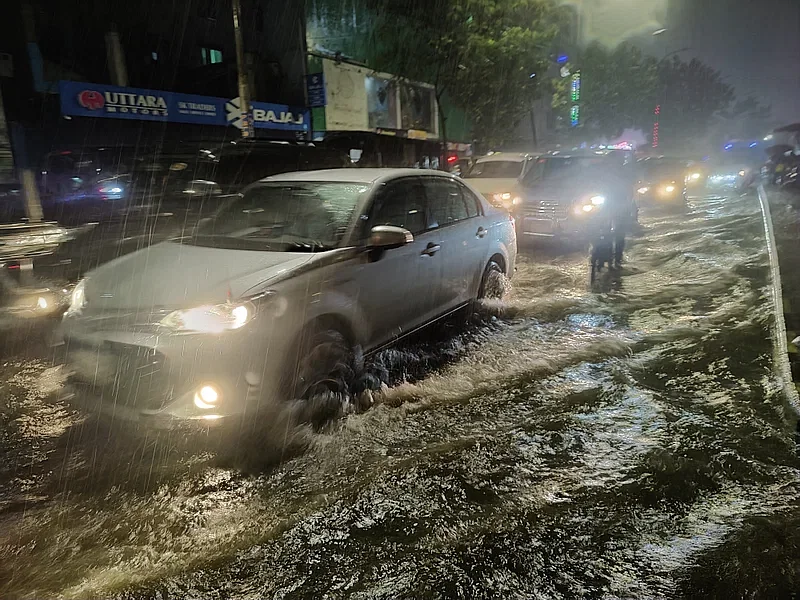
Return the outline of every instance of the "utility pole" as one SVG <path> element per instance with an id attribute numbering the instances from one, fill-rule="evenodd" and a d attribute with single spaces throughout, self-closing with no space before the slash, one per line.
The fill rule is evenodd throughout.
<path id="1" fill-rule="evenodd" d="M 243 139 L 248 139 L 254 137 L 254 132 L 251 112 L 250 107 L 250 100 L 249 87 L 247 75 L 247 68 L 245 60 L 244 46 L 240 24 L 241 22 L 241 0 L 232 0 L 233 10 L 233 18 L 238 76 L 238 83 L 240 107 L 242 118 L 241 135 Z"/>
<path id="2" fill-rule="evenodd" d="M 113 84 L 117 86 L 124 87 L 128 87 L 128 78 L 123 49 L 118 31 L 115 24 L 112 23 L 105 35 L 107 54 L 107 62 Z"/>
<path id="3" fill-rule="evenodd" d="M 12 137 L 12 151 L 25 198 L 25 207 L 28 221 L 32 223 L 41 222 L 43 218 L 43 212 L 35 175 L 30 166 L 25 145 L 24 127 L 17 123 L 12 125 L 16 135 Z M 21 12 L 26 41 L 29 49 L 34 48 L 39 59 L 38 49 L 33 8 L 29 2 L 22 2 Z M 37 67 L 31 54 L 31 67 L 35 74 Z"/>

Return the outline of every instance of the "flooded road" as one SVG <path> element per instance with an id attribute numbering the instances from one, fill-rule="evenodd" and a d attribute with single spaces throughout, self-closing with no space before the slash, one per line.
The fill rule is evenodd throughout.
<path id="1" fill-rule="evenodd" d="M 439 328 L 425 342 L 411 342 L 371 360 L 376 373 L 387 369 L 391 385 L 367 413 L 349 415 L 319 434 L 297 429 L 270 467 L 255 475 L 220 466 L 196 444 L 173 436 L 131 435 L 84 420 L 58 399 L 63 377 L 43 345 L 29 343 L 0 357 L 0 598 L 464 598 L 783 597 L 800 588 L 800 465 L 782 396 L 773 376 L 767 253 L 757 198 L 753 194 L 739 198 L 693 200 L 686 215 L 643 213 L 641 234 L 631 242 L 621 276 L 605 277 L 590 291 L 585 253 L 523 248 L 511 296 L 502 305 L 483 307 L 483 324 L 462 332 Z"/>

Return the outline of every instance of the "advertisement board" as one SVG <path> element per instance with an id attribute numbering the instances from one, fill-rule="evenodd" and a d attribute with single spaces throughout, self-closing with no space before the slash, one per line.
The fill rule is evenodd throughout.
<path id="1" fill-rule="evenodd" d="M 369 129 L 400 129 L 400 123 L 398 89 L 397 81 L 390 76 L 374 73 L 366 77 L 365 84 L 367 93 L 368 113 Z"/>
<path id="2" fill-rule="evenodd" d="M 374 71 L 366 67 L 332 59 L 316 57 L 312 68 L 323 72 L 309 74 L 308 87 L 310 102 L 314 88 L 315 128 L 319 131 L 349 131 L 368 132 L 420 140 L 437 140 L 439 135 L 439 120 L 433 85 L 405 80 L 393 75 Z M 318 106 L 324 97 L 324 106 Z"/>
<path id="3" fill-rule="evenodd" d="M 400 86 L 401 126 L 405 130 L 423 131 L 434 136 L 437 134 L 437 128 L 434 90 L 432 86 L 413 82 L 403 81 Z"/>
<path id="4" fill-rule="evenodd" d="M 330 60 L 323 60 L 323 74 L 325 83 L 327 104 L 325 108 L 326 128 L 331 131 L 369 131 L 367 94 L 365 82 L 365 78 L 370 71 L 366 68 L 344 63 L 340 63 Z"/>
<path id="5" fill-rule="evenodd" d="M 184 94 L 162 91 L 69 81 L 59 81 L 61 114 L 70 116 L 184 123 L 206 125 L 242 127 L 241 111 L 238 98 L 228 100 L 222 98 Z M 310 119 L 307 109 L 278 104 L 259 102 L 251 102 L 252 119 L 256 128 L 308 132 Z"/>

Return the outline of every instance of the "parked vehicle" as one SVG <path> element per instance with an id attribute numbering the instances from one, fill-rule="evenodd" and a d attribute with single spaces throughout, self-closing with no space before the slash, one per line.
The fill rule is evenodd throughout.
<path id="1" fill-rule="evenodd" d="M 370 353 L 489 294 L 499 276 L 514 273 L 516 242 L 513 221 L 506 212 L 494 208 L 457 177 L 442 172 L 405 169 L 346 169 L 282 174 L 262 180 L 226 202 L 190 234 L 138 251 L 93 270 L 76 287 L 62 327 L 73 382 L 85 390 L 81 398 L 100 398 L 99 411 L 164 427 L 187 421 L 208 425 L 232 419 L 238 424 L 257 422 L 258 404 L 282 398 L 311 399 L 325 393 L 343 393 L 352 380 L 354 351 Z"/>
<path id="2" fill-rule="evenodd" d="M 59 271 L 47 267 L 48 260 L 60 245 L 85 233 L 85 228 L 68 229 L 53 223 L 15 223 L 0 225 L 0 327 L 7 325 L 18 325 L 20 320 L 32 321 L 61 316 L 67 308 L 72 286 Z"/>
<path id="3" fill-rule="evenodd" d="M 64 222 L 103 221 L 143 216 L 174 211 L 192 211 L 204 202 L 226 194 L 235 193 L 244 186 L 267 176 L 290 171 L 342 167 L 348 164 L 346 155 L 307 144 L 293 144 L 255 140 L 235 143 L 184 143 L 166 147 L 105 147 L 58 151 L 48 155 L 41 173 L 41 183 L 48 217 Z"/>
<path id="4" fill-rule="evenodd" d="M 790 172 L 796 165 L 798 161 L 793 151 L 793 146 L 786 144 L 776 144 L 764 149 L 767 155 L 767 159 L 761 168 L 761 177 L 766 183 L 774 185 L 779 185 L 783 180 L 785 173 Z"/>
<path id="5" fill-rule="evenodd" d="M 512 211 L 522 203 L 522 181 L 534 165 L 537 157 L 531 154 L 521 153 L 496 152 L 486 156 L 482 157 L 477 160 L 465 177 L 470 184 L 495 206 L 505 208 Z"/>

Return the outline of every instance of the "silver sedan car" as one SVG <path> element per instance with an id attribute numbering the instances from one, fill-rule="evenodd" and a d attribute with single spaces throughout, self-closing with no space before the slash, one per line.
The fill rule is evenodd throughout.
<path id="1" fill-rule="evenodd" d="M 100 412 L 157 426 L 257 420 L 260 405 L 283 398 L 306 399 L 326 391 L 343 391 L 353 377 L 353 356 L 368 354 L 491 293 L 492 279 L 513 274 L 516 256 L 515 224 L 507 212 L 492 208 L 480 195 L 456 177 L 442 172 L 398 169 L 343 169 L 278 175 L 253 184 L 227 202 L 185 236 L 124 256 L 91 271 L 76 287 L 62 325 L 68 371 L 80 397 Z"/>

